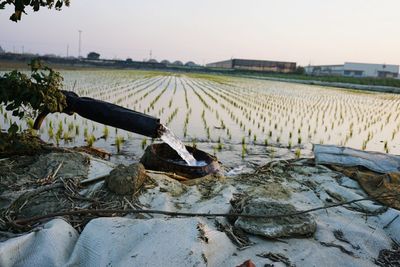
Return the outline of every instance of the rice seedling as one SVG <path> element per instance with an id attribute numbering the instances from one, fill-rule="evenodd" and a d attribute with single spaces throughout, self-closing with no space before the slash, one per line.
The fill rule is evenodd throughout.
<path id="1" fill-rule="evenodd" d="M 88 129 L 86 126 L 84 129 L 84 138 L 87 139 L 88 139 L 89 135 L 88 137 Z"/>
<path id="2" fill-rule="evenodd" d="M 57 148 L 59 146 L 61 137 L 60 137 L 57 133 L 55 137 L 56 144 Z"/>
<path id="3" fill-rule="evenodd" d="M 63 131 L 63 123 L 61 120 L 58 125 L 58 130 L 56 131 L 60 133 L 60 135 L 61 135 Z"/>
<path id="4" fill-rule="evenodd" d="M 295 158 L 299 159 L 301 156 L 301 152 L 300 148 L 297 148 L 295 151 Z"/>
<path id="5" fill-rule="evenodd" d="M 269 151 L 269 155 L 272 160 L 275 156 L 275 152 L 276 153 L 275 149 L 271 147 Z"/>
<path id="6" fill-rule="evenodd" d="M 92 134 L 90 136 L 89 135 L 87 139 L 86 137 L 86 143 L 88 147 L 92 147 L 94 143 L 96 140 L 95 136 Z"/>
<path id="7" fill-rule="evenodd" d="M 62 140 L 63 138 L 64 142 L 68 142 L 72 140 L 73 139 L 70 135 L 68 131 L 65 131 L 63 134 Z"/>
<path id="8" fill-rule="evenodd" d="M 361 149 L 364 150 L 366 149 L 368 141 L 366 140 L 364 140 L 362 144 L 362 145 Z"/>
<path id="9" fill-rule="evenodd" d="M 117 149 L 117 153 L 120 153 L 121 151 L 122 145 L 125 141 L 124 137 L 122 136 L 116 136 L 115 139 L 115 145 Z"/>
<path id="10" fill-rule="evenodd" d="M 34 124 L 34 122 L 32 118 L 28 118 L 27 121 L 28 128 L 29 130 L 33 130 Z"/>
<path id="11" fill-rule="evenodd" d="M 194 138 L 192 140 L 192 147 L 195 149 L 197 149 L 197 140 L 198 139 Z"/>
<path id="12" fill-rule="evenodd" d="M 216 147 L 217 150 L 220 151 L 223 149 L 223 145 L 221 141 L 221 140 L 220 136 L 218 139 L 218 143 Z"/>
<path id="13" fill-rule="evenodd" d="M 242 158 L 246 158 L 245 157 L 247 153 L 247 148 L 246 144 L 243 144 L 242 147 L 242 153 L 241 151 Z"/>
<path id="14" fill-rule="evenodd" d="M 49 139 L 52 140 L 54 138 L 54 134 L 53 129 L 52 127 L 49 127 L 47 132 L 48 134 Z"/>
<path id="15" fill-rule="evenodd" d="M 74 123 L 72 122 L 71 121 L 68 125 L 68 131 L 71 132 L 74 130 Z"/>
<path id="16" fill-rule="evenodd" d="M 103 129 L 103 134 L 102 139 L 103 137 L 106 141 L 108 138 L 109 134 L 109 130 L 107 126 L 105 125 Z"/>
<path id="17" fill-rule="evenodd" d="M 147 144 L 147 139 L 145 138 L 143 138 L 141 142 L 141 148 L 144 150 Z"/>
<path id="18" fill-rule="evenodd" d="M 386 140 L 384 143 L 384 149 L 385 153 L 389 153 L 388 143 Z"/>

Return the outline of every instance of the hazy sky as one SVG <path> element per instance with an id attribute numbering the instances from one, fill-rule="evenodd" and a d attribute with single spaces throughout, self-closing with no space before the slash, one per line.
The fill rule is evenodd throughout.
<path id="1" fill-rule="evenodd" d="M 66 55 L 69 44 L 69 55 L 78 56 L 78 30 L 82 30 L 82 55 L 92 51 L 99 52 L 102 57 L 141 60 L 148 58 L 151 49 L 154 58 L 158 60 L 162 59 L 187 61 L 192 60 L 200 64 L 231 58 L 245 58 L 293 61 L 303 65 L 314 64 L 332 64 L 346 61 L 400 64 L 400 0 L 233 0 L 91 0 L 71 0 L 71 6 L 60 12 L 44 10 L 36 13 L 28 9 L 28 15 L 23 17 L 22 21 L 15 23 L 8 20 L 11 13 L 11 8 L 0 11 L 0 45 L 7 50 L 20 52 L 24 46 L 25 52 L 48 53 Z"/>

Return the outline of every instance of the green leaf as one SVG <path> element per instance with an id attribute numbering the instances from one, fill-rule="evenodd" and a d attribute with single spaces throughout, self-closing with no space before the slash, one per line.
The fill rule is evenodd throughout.
<path id="1" fill-rule="evenodd" d="M 18 22 L 18 19 L 19 21 L 21 16 L 18 16 L 16 12 L 14 13 L 10 16 L 10 20 L 16 22 Z"/>
<path id="2" fill-rule="evenodd" d="M 14 135 L 18 132 L 19 128 L 17 124 L 15 122 L 9 127 L 8 132 L 10 135 Z"/>
<path id="3" fill-rule="evenodd" d="M 40 8 L 40 2 L 39 1 L 35 1 L 34 3 L 33 1 L 33 9 L 36 13 L 37 10 L 38 12 Z"/>
<path id="4" fill-rule="evenodd" d="M 61 9 L 61 8 L 63 4 L 63 2 L 61 1 L 57 1 L 55 5 L 56 10 L 57 9 Z"/>

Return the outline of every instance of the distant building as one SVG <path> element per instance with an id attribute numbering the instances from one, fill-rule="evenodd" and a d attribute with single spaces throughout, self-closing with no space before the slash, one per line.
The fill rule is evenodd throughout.
<path id="1" fill-rule="evenodd" d="M 349 77 L 368 77 L 391 78 L 397 78 L 399 74 L 399 65 L 378 64 L 360 63 L 355 63 L 347 62 L 342 65 L 329 65 L 309 66 L 305 67 L 306 74 L 313 75 L 320 75 L 318 76 L 329 75 L 327 76 L 335 75 Z"/>
<path id="2" fill-rule="evenodd" d="M 323 76 L 323 75 L 332 76 L 336 75 L 339 76 L 343 76 L 344 74 L 344 65 L 318 65 L 314 66 L 306 66 L 305 69 L 305 73 L 310 75 L 314 75 Z"/>
<path id="3" fill-rule="evenodd" d="M 100 58 L 100 54 L 96 52 L 90 52 L 89 54 L 88 52 L 87 59 L 95 60 L 98 60 Z"/>
<path id="4" fill-rule="evenodd" d="M 288 73 L 296 71 L 296 63 L 292 62 L 269 61 L 265 60 L 259 60 L 237 59 L 229 59 L 231 60 L 222 61 L 208 64 L 205 66 L 212 68 L 224 68 L 228 69 L 247 70 L 252 71 L 273 72 L 279 72 Z"/>
<path id="5" fill-rule="evenodd" d="M 5 51 L 0 45 L 0 54 L 5 53 Z"/>

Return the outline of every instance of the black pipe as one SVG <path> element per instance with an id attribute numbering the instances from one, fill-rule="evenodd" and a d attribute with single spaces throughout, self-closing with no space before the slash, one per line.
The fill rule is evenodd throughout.
<path id="1" fill-rule="evenodd" d="M 83 117 L 97 122 L 103 124 L 122 129 L 149 137 L 156 138 L 160 136 L 160 130 L 161 128 L 160 119 L 141 113 L 107 102 L 86 97 L 80 97 L 73 92 L 63 91 L 64 95 L 66 96 L 67 106 L 66 110 L 64 112 L 71 114 L 75 112 Z"/>

